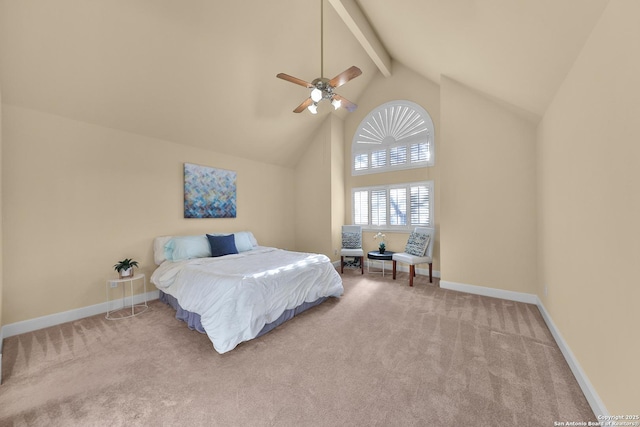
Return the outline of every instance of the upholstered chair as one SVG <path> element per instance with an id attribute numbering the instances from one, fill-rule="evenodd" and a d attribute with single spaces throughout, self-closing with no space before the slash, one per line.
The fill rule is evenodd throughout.
<path id="1" fill-rule="evenodd" d="M 409 237 L 406 247 L 404 252 L 397 252 L 392 255 L 393 273 L 393 279 L 396 279 L 397 262 L 409 264 L 409 284 L 413 287 L 413 279 L 416 275 L 415 270 L 415 266 L 419 264 L 429 264 L 429 279 L 432 284 L 432 256 L 435 237 L 435 229 L 427 227 L 416 227 Z"/>
<path id="2" fill-rule="evenodd" d="M 355 225 L 344 225 L 342 228 L 342 246 L 340 254 L 341 254 L 341 275 L 344 271 L 344 257 L 360 257 L 361 273 L 362 275 L 364 271 L 363 267 L 364 265 L 364 252 L 362 246 L 362 227 Z"/>

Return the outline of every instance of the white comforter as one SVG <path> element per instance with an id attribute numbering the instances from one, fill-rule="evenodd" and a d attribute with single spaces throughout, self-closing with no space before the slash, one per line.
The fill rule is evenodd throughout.
<path id="1" fill-rule="evenodd" d="M 265 325 L 274 321 L 286 310 L 294 308 L 305 302 L 312 302 L 322 297 L 342 295 L 344 291 L 341 278 L 326 255 L 292 252 L 273 248 L 259 247 L 250 251 L 213 258 L 203 258 L 174 262 L 164 261 L 152 275 L 150 281 L 163 291 L 175 297 L 183 309 L 200 314 L 202 324 L 216 351 L 222 353 L 232 350 L 241 342 L 255 338 Z"/>

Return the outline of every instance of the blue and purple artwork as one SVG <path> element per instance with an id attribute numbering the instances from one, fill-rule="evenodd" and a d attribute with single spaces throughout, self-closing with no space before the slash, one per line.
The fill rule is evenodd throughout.
<path id="1" fill-rule="evenodd" d="M 184 163 L 184 218 L 236 218 L 236 172 L 192 164 Z"/>

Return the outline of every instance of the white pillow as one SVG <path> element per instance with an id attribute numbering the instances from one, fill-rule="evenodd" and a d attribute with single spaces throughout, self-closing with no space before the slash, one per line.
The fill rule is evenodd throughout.
<path id="1" fill-rule="evenodd" d="M 211 253 L 209 242 L 206 235 L 198 235 L 196 236 L 184 236 L 174 237 L 165 244 L 165 256 L 167 260 L 174 261 L 178 261 L 197 258 L 210 257 Z"/>
<path id="2" fill-rule="evenodd" d="M 257 247 L 258 245 L 257 239 L 256 239 L 252 233 L 253 232 L 247 232 L 252 243 L 253 247 Z"/>
<path id="3" fill-rule="evenodd" d="M 251 238 L 252 236 L 250 232 L 238 232 L 234 234 L 235 244 L 238 252 L 242 252 L 252 250 L 254 246 Z"/>
<path id="4" fill-rule="evenodd" d="M 166 260 L 165 253 L 165 245 L 175 236 L 159 236 L 154 239 L 154 261 L 156 265 L 159 265 Z"/>

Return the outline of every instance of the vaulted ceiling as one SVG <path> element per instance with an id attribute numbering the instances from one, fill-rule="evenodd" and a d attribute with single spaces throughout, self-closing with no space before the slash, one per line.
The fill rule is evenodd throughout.
<path id="1" fill-rule="evenodd" d="M 238 2 L 210 0 L 0 0 L 0 85 L 3 103 L 32 109 L 161 139 L 282 165 L 292 165 L 311 134 L 331 109 L 325 104 L 316 117 L 306 112 L 295 114 L 291 111 L 309 95 L 307 89 L 275 78 L 280 71 L 308 81 L 320 76 L 320 0 L 247 0 Z M 364 74 L 339 89 L 339 94 L 356 103 L 373 78 L 381 75 L 377 65 L 334 6 L 357 7 L 388 56 L 436 83 L 444 75 L 538 116 L 543 114 L 609 0 L 324 0 L 324 76 L 330 78 L 354 64 L 361 68 Z"/>

